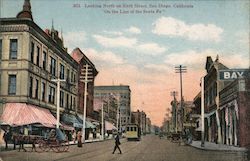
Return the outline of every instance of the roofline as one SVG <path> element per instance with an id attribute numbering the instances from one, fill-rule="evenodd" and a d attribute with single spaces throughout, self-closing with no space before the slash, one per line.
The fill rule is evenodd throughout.
<path id="1" fill-rule="evenodd" d="M 0 18 L 0 22 L 1 26 L 4 25 L 9 25 L 22 24 L 26 25 L 30 27 L 36 31 L 44 38 L 49 41 L 47 42 L 51 44 L 51 46 L 52 46 L 56 48 L 68 58 L 72 61 L 72 62 L 77 68 L 78 64 L 77 61 L 74 60 L 71 55 L 67 52 L 54 41 L 50 36 L 46 34 L 44 30 L 39 27 L 36 23 L 28 18 L 17 18 L 14 17 L 10 18 Z M 34 33 L 30 32 L 30 28 L 29 30 L 29 33 L 35 36 Z M 53 50 L 53 48 L 50 49 Z M 11 32 L 13 31 L 8 31 Z"/>

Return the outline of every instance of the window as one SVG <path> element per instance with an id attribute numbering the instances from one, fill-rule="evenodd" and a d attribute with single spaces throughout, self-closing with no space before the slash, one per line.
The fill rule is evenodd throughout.
<path id="1" fill-rule="evenodd" d="M 60 79 L 64 79 L 64 65 L 60 64 Z"/>
<path id="2" fill-rule="evenodd" d="M 45 71 L 46 70 L 47 58 L 47 54 L 44 50 L 43 52 L 43 58 L 42 67 Z"/>
<path id="3" fill-rule="evenodd" d="M 33 78 L 31 76 L 29 82 L 30 82 L 29 91 L 29 97 L 32 98 L 33 90 Z"/>
<path id="4" fill-rule="evenodd" d="M 37 45 L 37 57 L 36 62 L 37 66 L 40 66 L 40 49 Z"/>
<path id="5" fill-rule="evenodd" d="M 50 86 L 49 89 L 49 103 L 53 103 L 54 105 L 55 95 L 55 88 Z"/>
<path id="6" fill-rule="evenodd" d="M 60 107 L 64 107 L 64 92 L 62 91 L 60 91 Z"/>
<path id="7" fill-rule="evenodd" d="M 71 80 L 70 79 L 70 71 L 71 70 L 67 69 L 67 81 Z"/>
<path id="8" fill-rule="evenodd" d="M 0 39 L 0 61 L 2 58 L 2 39 Z"/>
<path id="9" fill-rule="evenodd" d="M 73 71 L 71 71 L 71 82 L 73 82 Z"/>
<path id="10" fill-rule="evenodd" d="M 41 97 L 42 101 L 45 101 L 45 84 L 46 83 L 42 82 L 41 87 Z"/>
<path id="11" fill-rule="evenodd" d="M 31 42 L 31 52 L 30 59 L 31 57 L 31 62 L 34 63 L 34 44 L 35 43 Z"/>
<path id="12" fill-rule="evenodd" d="M 75 84 L 76 80 L 76 76 L 77 75 L 73 74 L 73 81 Z"/>
<path id="13" fill-rule="evenodd" d="M 38 79 L 36 79 L 35 90 L 35 99 L 38 99 L 38 88 L 39 84 L 38 83 Z"/>
<path id="14" fill-rule="evenodd" d="M 69 108 L 69 94 L 66 94 L 66 108 Z"/>
<path id="15" fill-rule="evenodd" d="M 72 109 L 72 103 L 73 99 L 71 95 L 70 104 L 70 109 Z"/>
<path id="16" fill-rule="evenodd" d="M 56 60 L 55 59 L 51 57 L 50 71 L 50 72 L 54 77 L 56 74 Z"/>
<path id="17" fill-rule="evenodd" d="M 15 95 L 16 93 L 16 75 L 9 75 L 9 78 L 8 83 L 9 81 L 8 87 L 8 91 L 9 95 Z"/>
<path id="18" fill-rule="evenodd" d="M 17 52 L 18 46 L 17 39 L 11 39 L 10 42 L 10 54 L 9 58 L 12 59 L 17 59 Z"/>
<path id="19" fill-rule="evenodd" d="M 73 99 L 73 109 L 75 109 L 76 103 L 75 96 Z"/>

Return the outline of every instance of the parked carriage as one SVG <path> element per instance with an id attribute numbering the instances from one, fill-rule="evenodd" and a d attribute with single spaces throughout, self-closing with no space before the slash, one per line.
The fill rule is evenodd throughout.
<path id="1" fill-rule="evenodd" d="M 27 144 L 32 144 L 32 151 L 41 152 L 47 152 L 51 149 L 55 152 L 65 152 L 69 150 L 69 142 L 67 138 L 62 132 L 60 129 L 56 129 L 54 135 L 47 138 L 37 135 L 27 135 L 17 134 L 13 134 L 13 139 L 15 143 L 19 144 L 19 152 L 21 148 L 22 147 L 24 151 L 27 151 L 27 149 L 22 145 Z"/>

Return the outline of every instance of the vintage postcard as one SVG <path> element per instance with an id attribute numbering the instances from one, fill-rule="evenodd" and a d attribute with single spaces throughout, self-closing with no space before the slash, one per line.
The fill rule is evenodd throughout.
<path id="1" fill-rule="evenodd" d="M 86 0 L 0 0 L 0 161 L 142 161 L 245 161 L 250 160 L 250 42 L 250 0 Z"/>

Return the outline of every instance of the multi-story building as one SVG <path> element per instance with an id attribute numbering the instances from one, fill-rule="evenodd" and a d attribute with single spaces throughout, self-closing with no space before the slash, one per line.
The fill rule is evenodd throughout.
<path id="1" fill-rule="evenodd" d="M 218 96 L 220 91 L 225 87 L 228 82 L 224 82 L 218 81 L 218 72 L 219 70 L 228 69 L 227 67 L 220 63 L 218 57 L 214 62 L 210 56 L 207 57 L 206 66 L 205 65 L 207 73 L 205 77 L 204 78 L 204 91 L 205 97 L 204 95 L 205 101 L 205 105 L 204 109 L 206 114 L 206 122 L 204 123 L 208 126 L 205 126 L 205 134 L 207 131 L 206 139 L 211 142 L 216 142 L 221 141 L 221 133 L 219 115 L 218 110 L 219 106 L 216 99 L 218 99 L 217 96 Z"/>
<path id="2" fill-rule="evenodd" d="M 146 132 L 146 125 L 147 127 L 146 122 L 146 118 L 147 118 L 145 113 L 146 112 L 142 111 L 137 110 L 136 112 L 132 112 L 131 115 L 131 123 L 135 123 L 136 124 L 140 127 L 141 133 L 142 134 L 144 134 L 145 136 Z"/>
<path id="3" fill-rule="evenodd" d="M 112 95 L 106 95 L 108 96 L 94 98 L 94 111 L 96 114 L 96 119 L 99 120 L 100 124 L 99 129 L 100 133 L 102 133 L 102 122 L 103 120 L 104 129 L 103 127 L 104 132 L 108 134 L 113 133 L 113 131 L 117 130 L 117 112 L 118 106 L 116 98 Z M 103 115 L 102 113 L 103 111 Z"/>
<path id="4" fill-rule="evenodd" d="M 131 98 L 130 95 L 131 92 L 129 86 L 121 85 L 119 86 L 95 86 L 94 89 L 94 97 L 97 98 L 101 98 L 101 99 L 106 97 L 106 98 L 112 95 L 116 98 L 118 106 L 119 113 L 119 119 L 118 123 L 122 129 L 120 130 L 124 131 L 127 124 L 130 123 L 130 114 L 131 110 L 130 103 Z"/>
<path id="5" fill-rule="evenodd" d="M 146 120 L 146 133 L 150 134 L 151 132 L 151 122 L 150 118 L 147 117 Z"/>
<path id="6" fill-rule="evenodd" d="M 221 143 L 224 144 L 237 146 L 244 147 L 248 147 L 249 149 L 250 141 L 250 107 L 249 109 L 250 104 L 249 99 L 250 101 L 250 93 L 249 91 L 250 87 L 250 83 L 249 78 L 240 78 L 238 79 L 237 79 L 231 83 L 220 92 L 220 101 L 219 114 L 221 122 L 222 139 Z"/>
<path id="7" fill-rule="evenodd" d="M 216 142 L 221 144 L 225 144 L 239 146 L 248 146 L 250 142 L 249 132 L 250 127 L 249 112 L 249 86 L 249 77 L 242 78 L 238 78 L 234 80 L 226 80 L 228 81 L 218 79 L 218 74 L 220 70 L 227 70 L 229 69 L 220 63 L 218 58 L 214 61 L 212 61 L 211 57 L 207 57 L 206 67 L 207 73 L 204 80 L 204 94 L 205 103 L 204 101 L 205 109 L 205 140 L 211 142 Z M 201 103 L 201 94 L 199 93 L 194 100 L 195 107 L 192 112 L 194 116 L 200 113 Z M 198 130 L 202 129 L 201 128 L 200 118 L 198 124 L 199 125 Z"/>
<path id="8" fill-rule="evenodd" d="M 29 0 L 25 0 L 22 11 L 18 13 L 16 17 L 12 18 L 1 18 L 0 34 L 1 54 L 0 82 L 1 86 L 0 95 L 1 99 L 4 100 L 4 104 L 1 104 L 1 109 L 7 107 L 9 103 L 22 103 L 34 105 L 48 109 L 56 113 L 56 101 L 57 97 L 56 82 L 50 81 L 53 79 L 66 79 L 66 83 L 61 83 L 60 92 L 60 110 L 62 111 L 67 110 L 72 113 L 76 113 L 77 91 L 77 74 L 78 64 L 67 52 L 63 45 L 63 41 L 59 36 L 58 31 L 55 30 L 53 25 L 51 30 L 44 31 L 33 21 L 31 7 Z"/>
<path id="9" fill-rule="evenodd" d="M 78 93 L 77 112 L 83 114 L 84 108 L 84 94 L 85 82 L 84 84 L 85 77 L 85 73 L 86 65 L 88 65 L 88 77 L 89 77 L 87 85 L 87 93 L 86 116 L 91 118 L 93 117 L 93 113 L 94 93 L 94 82 L 95 78 L 98 73 L 97 68 L 96 70 L 95 66 L 86 56 L 79 48 L 75 48 L 72 52 L 71 55 L 74 59 L 74 60 L 78 62 L 78 72 L 79 78 L 77 82 L 78 82 Z"/>

